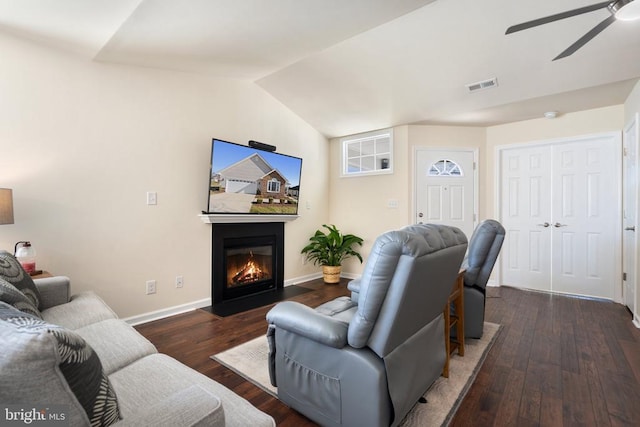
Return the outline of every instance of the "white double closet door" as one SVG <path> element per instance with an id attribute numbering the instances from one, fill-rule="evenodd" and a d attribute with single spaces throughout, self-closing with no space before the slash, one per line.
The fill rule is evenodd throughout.
<path id="1" fill-rule="evenodd" d="M 616 133 L 573 138 L 534 145 L 514 146 L 499 150 L 500 168 L 500 217 L 507 232 L 502 253 L 501 282 L 509 286 L 619 300 L 621 296 L 621 187 L 621 137 Z"/>

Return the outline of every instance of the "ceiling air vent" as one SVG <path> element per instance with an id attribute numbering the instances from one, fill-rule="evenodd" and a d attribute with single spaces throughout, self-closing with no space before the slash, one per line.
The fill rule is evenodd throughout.
<path id="1" fill-rule="evenodd" d="M 493 78 L 483 81 L 469 84 L 465 85 L 470 93 L 480 90 L 492 88 L 498 86 L 497 78 Z"/>

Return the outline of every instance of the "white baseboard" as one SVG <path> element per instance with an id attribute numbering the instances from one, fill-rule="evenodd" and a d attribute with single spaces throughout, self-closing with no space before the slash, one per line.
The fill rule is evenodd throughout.
<path id="1" fill-rule="evenodd" d="M 127 323 L 133 326 L 153 321 L 201 308 L 211 306 L 211 298 L 208 298 L 200 300 L 163 309 L 162 309 L 129 317 L 122 319 Z"/>
<path id="2" fill-rule="evenodd" d="M 349 279 L 357 279 L 361 277 L 361 274 L 349 273 L 344 273 L 344 271 L 341 275 L 341 277 Z"/>
<path id="3" fill-rule="evenodd" d="M 318 272 L 309 275 L 301 276 L 296 278 L 290 279 L 284 281 L 284 286 L 295 285 L 313 280 L 317 279 L 322 278 L 322 272 Z"/>
<path id="4" fill-rule="evenodd" d="M 316 273 L 299 277 L 293 279 L 285 280 L 284 286 L 295 285 L 313 280 L 319 279 L 323 277 L 322 271 Z M 356 279 L 362 276 L 360 274 L 348 273 L 342 272 L 340 276 L 343 278 L 352 279 Z"/>
<path id="5" fill-rule="evenodd" d="M 635 327 L 640 329 L 640 320 L 635 314 L 632 322 Z"/>
<path id="6" fill-rule="evenodd" d="M 205 307 L 211 306 L 212 302 L 211 298 L 207 298 L 200 300 L 183 304 L 133 316 L 122 319 L 127 323 L 133 326 L 157 320 Z M 312 274 L 290 279 L 284 281 L 284 286 L 296 285 L 302 283 L 317 279 L 322 278 L 322 272 L 318 272 Z M 360 277 L 360 274 L 342 273 L 341 277 L 352 279 Z"/>
<path id="7" fill-rule="evenodd" d="M 486 286 L 491 287 L 500 287 L 500 286 L 496 280 L 494 279 L 489 279 Z"/>

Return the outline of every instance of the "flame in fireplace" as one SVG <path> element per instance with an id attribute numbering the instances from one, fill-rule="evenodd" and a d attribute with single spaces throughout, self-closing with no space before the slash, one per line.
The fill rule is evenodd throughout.
<path id="1" fill-rule="evenodd" d="M 253 253 L 251 252 L 248 260 L 234 275 L 231 282 L 235 285 L 247 284 L 259 281 L 266 277 L 266 273 L 254 262 L 253 257 Z"/>

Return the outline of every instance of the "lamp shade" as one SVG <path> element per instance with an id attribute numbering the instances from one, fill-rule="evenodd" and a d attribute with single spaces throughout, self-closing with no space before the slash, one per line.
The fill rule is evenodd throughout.
<path id="1" fill-rule="evenodd" d="M 0 188 L 0 224 L 13 224 L 14 222 L 13 206 L 12 189 Z"/>

